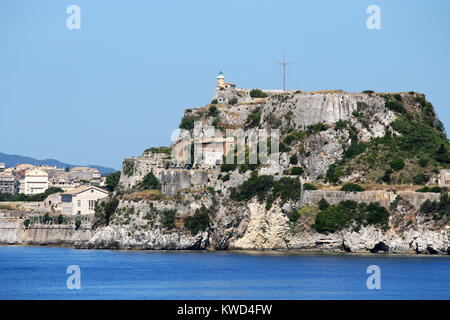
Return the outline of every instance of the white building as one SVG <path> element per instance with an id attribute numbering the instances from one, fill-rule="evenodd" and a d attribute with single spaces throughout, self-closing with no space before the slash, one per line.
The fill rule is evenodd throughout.
<path id="1" fill-rule="evenodd" d="M 450 184 L 450 170 L 448 169 L 441 169 L 438 176 L 438 184 L 441 186 L 449 186 Z"/>
<path id="2" fill-rule="evenodd" d="M 5 163 L 1 162 L 0 163 L 0 172 L 3 172 L 6 168 Z"/>
<path id="3" fill-rule="evenodd" d="M 93 186 L 83 186 L 72 190 L 65 192 L 61 194 L 62 208 L 62 213 L 66 215 L 86 215 L 95 213 L 95 204 L 97 200 L 102 199 L 108 196 L 108 192 L 100 188 Z"/>
<path id="4" fill-rule="evenodd" d="M 26 172 L 24 179 L 21 180 L 20 185 L 20 192 L 28 195 L 37 194 L 45 192 L 48 188 L 48 174 L 44 171 L 37 169 L 31 169 Z"/>

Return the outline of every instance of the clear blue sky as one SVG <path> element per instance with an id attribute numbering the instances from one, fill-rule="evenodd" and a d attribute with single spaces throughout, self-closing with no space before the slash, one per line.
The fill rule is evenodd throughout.
<path id="1" fill-rule="evenodd" d="M 287 88 L 304 90 L 339 89 L 356 92 L 369 89 L 380 92 L 411 91 L 423 92 L 432 103 L 447 129 L 450 125 L 450 1 L 381 1 L 377 0 L 331 1 L 197 1 L 23 0 L 0 0 L 0 152 L 25 155 L 40 158 L 55 158 L 64 162 L 84 164 L 89 163 L 119 168 L 124 157 L 141 154 L 148 146 L 170 145 L 170 134 L 178 125 L 185 108 L 205 105 L 211 100 L 218 71 L 223 69 L 226 79 L 245 87 L 282 88 L 281 67 L 276 64 L 285 52 L 292 65 L 287 68 Z M 71 3 L 81 7 L 81 30 L 69 30 L 66 26 L 66 9 Z M 366 8 L 373 3 L 381 8 L 381 30 L 368 30 L 366 26 Z"/>

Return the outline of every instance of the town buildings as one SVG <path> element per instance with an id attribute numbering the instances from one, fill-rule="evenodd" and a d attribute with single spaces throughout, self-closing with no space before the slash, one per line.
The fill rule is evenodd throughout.
<path id="1" fill-rule="evenodd" d="M 12 174 L 1 172 L 0 175 L 0 193 L 9 193 L 13 194 L 17 193 L 17 181 L 16 177 Z"/>
<path id="2" fill-rule="evenodd" d="M 26 172 L 24 179 L 20 180 L 20 188 L 19 192 L 28 195 L 43 193 L 48 189 L 48 175 L 45 171 L 38 169 L 31 169 Z"/>

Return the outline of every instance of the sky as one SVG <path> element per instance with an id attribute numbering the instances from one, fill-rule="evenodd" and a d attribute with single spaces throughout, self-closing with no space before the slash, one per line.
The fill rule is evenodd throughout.
<path id="1" fill-rule="evenodd" d="M 305 91 L 335 89 L 356 92 L 370 89 L 379 92 L 415 91 L 425 93 L 446 128 L 450 128 L 450 0 L 423 1 L 335 0 L 298 1 L 232 0 L 222 1 L 200 0 L 192 1 L 104 0 L 0 0 L 0 152 L 29 156 L 41 159 L 53 158 L 68 163 L 102 165 L 120 169 L 123 158 L 140 155 L 147 147 L 169 145 L 171 134 L 178 126 L 185 108 L 204 106 L 212 100 L 218 72 L 222 69 L 226 79 L 241 87 L 273 89 L 282 89 L 282 68 L 279 64 L 284 54 L 291 65 L 287 66 L 287 89 L 299 89 Z M 370 15 L 365 12 L 371 4 L 380 7 L 381 29 L 368 29 L 366 22 Z M 71 4 L 80 7 L 80 29 L 68 29 L 66 22 L 71 15 L 65 12 Z"/>

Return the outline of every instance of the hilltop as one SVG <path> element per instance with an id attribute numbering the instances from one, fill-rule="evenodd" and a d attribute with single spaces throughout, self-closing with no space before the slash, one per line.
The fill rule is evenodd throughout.
<path id="1" fill-rule="evenodd" d="M 378 93 L 371 91 L 352 93 L 335 90 L 315 92 L 262 90 L 236 88 L 233 84 L 219 81 L 210 105 L 187 109 L 180 123 L 181 135 L 170 147 L 149 148 L 139 157 L 125 159 L 119 183 L 112 195 L 98 206 L 94 224 L 95 233 L 87 247 L 108 248 L 196 249 L 206 248 L 227 249 L 292 249 L 330 251 L 410 253 L 449 253 L 450 202 L 445 188 L 436 184 L 449 165 L 449 144 L 444 128 L 424 94 L 414 92 Z M 249 162 L 251 151 L 248 137 L 246 141 L 244 163 L 226 163 L 226 156 L 237 159 L 236 139 L 224 137 L 229 129 L 278 131 L 279 150 L 266 161 Z"/>
<path id="2" fill-rule="evenodd" d="M 2 153 L 0 151 L 0 162 L 5 163 L 6 167 L 12 167 L 18 164 L 31 164 L 35 166 L 46 165 L 51 166 L 55 166 L 59 168 L 64 168 L 68 167 L 70 168 L 76 167 L 81 165 L 77 165 L 64 163 L 54 159 L 50 159 L 40 160 L 30 157 L 18 155 L 13 155 Z M 106 175 L 117 171 L 116 169 L 95 165 L 85 165 L 99 170 L 102 175 Z"/>

